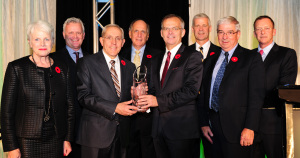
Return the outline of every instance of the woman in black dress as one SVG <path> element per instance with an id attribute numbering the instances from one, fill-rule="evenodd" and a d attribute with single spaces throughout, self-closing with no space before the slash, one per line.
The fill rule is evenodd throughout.
<path id="1" fill-rule="evenodd" d="M 32 55 L 21 58 L 11 62 L 8 64 L 3 85 L 1 111 L 2 142 L 4 151 L 8 151 L 8 158 L 58 158 L 69 154 L 72 151 L 70 143 L 73 139 L 74 114 L 73 99 L 69 79 L 69 72 L 68 68 L 63 61 L 53 60 L 49 55 L 54 42 L 54 29 L 50 24 L 44 21 L 38 21 L 28 25 L 27 36 L 29 44 L 33 51 Z"/>

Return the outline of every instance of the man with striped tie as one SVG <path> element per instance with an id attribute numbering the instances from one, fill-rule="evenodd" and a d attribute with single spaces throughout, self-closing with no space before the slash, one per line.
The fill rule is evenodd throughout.
<path id="1" fill-rule="evenodd" d="M 209 39 L 209 35 L 212 29 L 210 18 L 204 13 L 201 13 L 197 14 L 193 17 L 192 28 L 193 33 L 196 40 L 196 42 L 188 47 L 195 49 L 201 53 L 203 62 L 205 62 L 205 59 L 209 57 L 214 52 L 218 52 L 222 49 L 218 46 L 213 44 Z M 212 149 L 211 144 L 207 139 L 202 139 L 203 137 L 204 138 L 202 132 L 200 136 L 200 137 L 203 145 L 205 158 L 211 158 L 212 156 Z M 199 138 L 199 143 L 196 144 L 195 148 L 200 148 L 200 140 Z M 200 153 L 199 152 L 194 156 L 198 158 Z M 202 73 L 205 74 L 205 72 Z"/>
<path id="2" fill-rule="evenodd" d="M 210 18 L 204 13 L 199 13 L 193 17 L 192 27 L 192 31 L 195 37 L 196 41 L 195 43 L 189 46 L 190 48 L 195 49 L 201 53 L 202 57 L 203 60 L 210 56 L 210 53 L 219 51 L 220 49 L 220 47 L 214 44 L 210 41 L 209 40 L 209 33 L 211 32 L 212 28 Z"/>
<path id="3" fill-rule="evenodd" d="M 126 157 L 126 147 L 128 144 L 130 122 L 129 117 L 137 112 L 137 107 L 129 105 L 132 103 L 131 96 L 132 75 L 135 69 L 134 64 L 127 60 L 118 56 L 119 53 L 125 41 L 123 29 L 114 24 L 110 24 L 105 26 L 100 37 L 100 42 L 103 48 L 100 52 L 86 57 L 78 61 L 78 69 L 77 73 L 78 81 L 77 87 L 78 91 L 78 99 L 83 108 L 83 109 L 78 136 L 76 142 L 82 145 L 81 150 L 82 157 L 97 158 L 108 158 L 115 157 L 122 158 Z"/>

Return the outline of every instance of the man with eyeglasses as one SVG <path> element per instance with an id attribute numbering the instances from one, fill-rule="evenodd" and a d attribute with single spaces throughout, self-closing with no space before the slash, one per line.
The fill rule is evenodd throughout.
<path id="1" fill-rule="evenodd" d="M 152 60 L 156 55 L 161 53 L 160 51 L 150 47 L 146 43 L 149 37 L 150 27 L 144 20 L 140 19 L 136 19 L 130 24 L 129 29 L 129 36 L 133 44 L 130 47 L 126 48 L 120 52 L 120 56 L 125 58 L 135 64 L 136 67 L 143 66 L 147 66 L 147 82 L 148 86 L 151 86 L 151 70 Z M 127 153 L 127 157 L 132 158 L 155 158 L 156 156 L 153 143 L 153 140 L 151 136 L 152 122 L 153 114 L 151 109 L 147 109 L 148 111 L 139 112 L 135 115 L 131 117 L 132 121 L 131 122 L 130 143 L 128 147 Z"/>
<path id="2" fill-rule="evenodd" d="M 195 144 L 199 138 L 200 132 L 199 128 L 198 115 L 196 105 L 196 99 L 200 87 L 202 76 L 203 66 L 201 60 L 199 61 L 201 57 L 200 53 L 193 49 L 184 46 L 181 42 L 183 36 L 185 35 L 184 22 L 181 17 L 171 14 L 164 17 L 161 24 L 161 34 L 166 46 L 165 52 L 155 57 L 152 66 L 153 87 L 149 87 L 149 90 L 154 89 L 153 95 L 144 95 L 140 97 L 138 104 L 145 105 L 143 108 L 153 107 L 153 119 L 152 134 L 155 148 L 158 158 L 192 158 L 196 152 Z"/>
<path id="3" fill-rule="evenodd" d="M 258 16 L 254 22 L 254 35 L 259 43 L 258 48 L 254 49 L 253 53 L 261 54 L 262 58 L 264 62 L 264 66 L 266 75 L 265 81 L 266 85 L 266 95 L 264 101 L 260 123 L 258 142 L 254 144 L 255 148 L 255 158 L 264 158 L 266 154 L 268 158 L 281 158 L 285 157 L 283 150 L 285 145 L 283 140 L 284 140 L 283 130 L 286 130 L 282 122 L 284 121 L 283 116 L 282 110 L 284 102 L 278 97 L 277 86 L 281 85 L 290 84 L 295 84 L 296 79 L 297 75 L 297 58 L 295 50 L 290 48 L 280 46 L 276 44 L 273 40 L 273 36 L 277 35 L 274 22 L 269 16 Z"/>
<path id="4" fill-rule="evenodd" d="M 210 56 L 211 53 L 220 51 L 221 48 L 215 45 L 210 41 L 209 40 L 209 32 L 210 34 L 212 28 L 210 20 L 208 16 L 204 13 L 200 13 L 198 14 L 197 14 L 193 17 L 192 28 L 196 41 L 195 43 L 189 46 L 190 48 L 195 49 L 201 53 L 202 57 L 202 61 L 205 62 L 205 58 Z M 211 146 L 210 142 L 206 139 L 203 136 L 201 132 L 201 138 L 204 150 L 204 152 L 205 158 L 211 158 L 212 153 Z M 196 148 L 200 148 L 200 140 L 199 138 L 199 143 L 197 143 Z M 196 153 L 196 157 L 200 158 L 198 157 L 200 153 Z M 205 74 L 205 72 L 202 73 Z"/>
<path id="5" fill-rule="evenodd" d="M 238 44 L 238 40 L 241 34 L 239 22 L 232 16 L 221 18 L 217 23 L 217 31 L 219 44 L 222 49 L 220 51 L 210 54 L 210 57 L 205 60 L 204 67 L 204 72 L 205 72 L 201 89 L 199 103 L 200 108 L 199 112 L 200 118 L 200 123 L 203 134 L 212 144 L 213 156 L 215 158 L 250 158 L 252 153 L 252 148 L 255 132 L 258 131 L 258 127 L 261 109 L 264 97 L 264 75 L 263 64 L 260 55 L 256 53 L 252 53 Z"/>
<path id="6" fill-rule="evenodd" d="M 129 117 L 137 112 L 137 107 L 130 105 L 132 103 L 131 96 L 132 75 L 135 69 L 134 64 L 127 60 L 118 56 L 119 53 L 125 41 L 123 29 L 115 24 L 110 24 L 105 26 L 100 37 L 100 42 L 103 47 L 103 49 L 97 53 L 83 58 L 78 62 L 78 69 L 77 74 L 78 80 L 77 84 L 78 94 L 78 99 L 83 108 L 83 109 L 77 141 L 81 146 L 81 153 L 83 158 L 126 158 L 126 148 L 129 142 L 130 119 Z"/>

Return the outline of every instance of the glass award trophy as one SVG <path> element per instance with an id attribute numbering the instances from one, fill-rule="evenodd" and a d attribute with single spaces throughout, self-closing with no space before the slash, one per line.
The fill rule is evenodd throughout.
<path id="1" fill-rule="evenodd" d="M 138 112 L 144 112 L 147 111 L 140 108 L 144 105 L 137 105 L 137 101 L 139 100 L 139 96 L 147 94 L 146 88 L 147 84 L 146 75 L 147 77 L 147 67 L 145 66 L 140 66 L 138 67 L 137 67 L 133 74 L 133 91 L 132 93 L 133 105 L 138 107 L 139 108 Z"/>

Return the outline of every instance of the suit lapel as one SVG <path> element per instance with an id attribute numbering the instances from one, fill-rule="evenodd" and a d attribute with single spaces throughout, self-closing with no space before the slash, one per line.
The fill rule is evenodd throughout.
<path id="1" fill-rule="evenodd" d="M 98 57 L 99 65 L 98 69 L 99 68 L 101 73 L 103 73 L 103 76 L 108 83 L 112 91 L 116 98 L 118 98 L 116 91 L 111 75 L 111 73 L 108 66 L 102 51 L 101 51 L 97 54 L 99 54 Z"/>
<path id="2" fill-rule="evenodd" d="M 143 58 L 142 57 L 141 65 L 148 65 L 148 64 L 150 61 L 150 57 L 148 56 L 151 56 L 151 51 L 150 53 L 148 49 L 147 49 L 147 45 L 144 51 Z"/>
<path id="3" fill-rule="evenodd" d="M 123 90 L 126 90 L 125 85 L 126 87 L 126 83 L 125 79 L 126 81 L 126 76 L 131 74 L 126 74 L 126 72 L 130 72 L 125 70 L 127 69 L 125 61 L 120 58 L 120 57 L 119 55 L 120 69 L 121 77 L 120 75 L 121 83 L 121 92 L 120 99 L 125 95 L 122 95 L 126 92 Z"/>
<path id="4" fill-rule="evenodd" d="M 279 48 L 277 44 L 275 43 L 273 47 L 268 54 L 264 61 L 264 65 L 266 69 L 272 62 L 273 60 L 274 62 L 274 57 L 275 59 L 278 53 Z"/>
<path id="5" fill-rule="evenodd" d="M 231 59 L 235 57 L 238 59 L 241 57 L 242 53 L 242 51 L 240 45 L 238 45 L 231 58 L 228 59 L 228 63 L 229 62 L 227 66 L 226 67 L 226 71 L 225 69 L 224 75 L 222 81 L 226 79 L 226 78 L 230 73 L 235 66 L 236 66 L 237 62 L 233 62 Z"/>
<path id="6" fill-rule="evenodd" d="M 186 47 L 182 44 L 180 48 L 178 50 L 172 61 L 173 62 L 171 62 L 166 75 L 165 78 L 164 83 L 162 87 L 163 88 L 167 82 L 170 76 L 173 71 L 173 68 L 177 68 L 174 66 L 177 66 L 177 64 L 180 60 L 184 60 L 182 56 L 184 55 L 182 54 L 185 48 Z M 176 59 L 176 56 L 180 57 Z"/>
<path id="7" fill-rule="evenodd" d="M 72 58 L 71 57 L 67 49 L 65 47 L 63 53 L 64 54 L 65 60 L 69 62 L 69 64 L 70 64 L 74 67 L 76 64 Z"/>
<path id="8" fill-rule="evenodd" d="M 221 53 L 221 50 L 212 54 L 208 54 L 211 56 L 208 58 L 206 58 L 206 62 L 204 66 L 208 66 L 207 69 L 207 74 L 209 74 L 209 76 L 207 76 L 209 79 L 209 84 L 206 84 L 210 86 L 211 84 L 211 80 L 213 73 L 213 71 L 215 67 L 217 61 Z M 209 90 L 211 89 L 209 88 L 208 88 Z"/>

